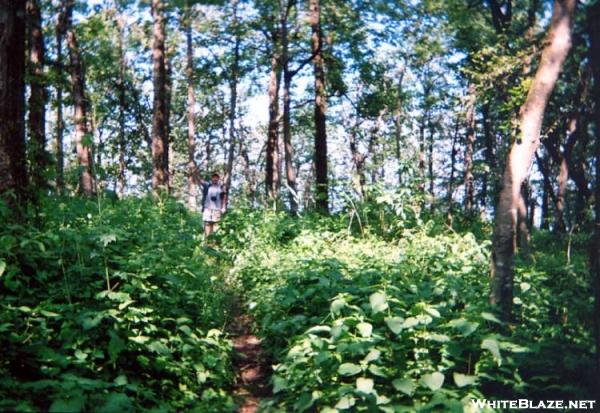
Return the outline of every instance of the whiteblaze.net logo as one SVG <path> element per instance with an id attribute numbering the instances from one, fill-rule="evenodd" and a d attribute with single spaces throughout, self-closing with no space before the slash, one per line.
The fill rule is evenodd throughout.
<path id="1" fill-rule="evenodd" d="M 531 400 L 527 399 L 505 400 L 472 399 L 471 402 L 474 406 L 480 409 L 488 408 L 495 409 L 509 409 L 519 410 L 524 409 L 537 410 L 569 410 L 574 409 L 589 410 L 593 410 L 596 404 L 596 400 Z"/>

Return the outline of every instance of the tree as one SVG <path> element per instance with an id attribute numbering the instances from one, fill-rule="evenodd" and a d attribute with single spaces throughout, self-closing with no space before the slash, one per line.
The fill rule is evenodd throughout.
<path id="1" fill-rule="evenodd" d="M 589 53 L 593 76 L 593 91 L 594 103 L 593 120 L 595 124 L 595 174 L 596 178 L 595 185 L 595 202 L 594 210 L 595 214 L 594 237 L 592 243 L 590 254 L 591 258 L 591 274 L 595 289 L 595 306 L 594 323 L 596 338 L 596 375 L 600 374 L 600 27 L 598 23 L 600 20 L 600 1 L 595 0 L 589 7 L 587 23 L 590 37 L 591 47 Z M 596 395 L 600 395 L 600 383 L 597 382 Z"/>
<path id="2" fill-rule="evenodd" d="M 163 11 L 164 5 L 162 0 L 152 0 L 153 30 L 152 60 L 153 64 L 153 85 L 154 91 L 153 106 L 152 129 L 152 187 L 155 194 L 160 190 L 164 190 L 168 191 L 169 187 L 168 154 L 167 111 L 165 49 L 165 27 Z"/>
<path id="3" fill-rule="evenodd" d="M 25 0 L 0 0 L 0 7 L 0 194 L 11 206 L 14 202 L 6 196 L 8 192 L 13 192 L 16 197 L 17 205 L 25 199 L 25 190 L 28 181 L 26 167 L 24 120 L 25 108 L 25 86 L 24 82 L 25 66 Z"/>
<path id="4" fill-rule="evenodd" d="M 186 51 L 187 63 L 186 69 L 187 83 L 187 93 L 188 141 L 188 164 L 187 168 L 188 192 L 188 206 L 190 210 L 195 210 L 197 206 L 197 180 L 198 168 L 195 159 L 196 146 L 195 143 L 195 106 L 196 102 L 194 88 L 194 70 L 192 24 L 192 11 L 188 0 L 185 5 L 184 17 L 184 22 L 186 30 L 186 43 L 187 47 Z"/>
<path id="5" fill-rule="evenodd" d="M 269 107 L 269 118 L 266 149 L 266 170 L 265 181 L 267 198 L 272 201 L 278 198 L 280 184 L 279 169 L 279 94 L 281 79 L 281 74 L 279 34 L 277 30 L 273 30 L 270 34 L 271 46 L 271 69 L 268 89 Z"/>
<path id="6" fill-rule="evenodd" d="M 30 89 L 28 108 L 29 115 L 28 126 L 30 137 L 29 149 L 31 154 L 30 158 L 31 164 L 31 181 L 36 187 L 41 188 L 46 187 L 45 174 L 48 158 L 45 148 L 46 147 L 45 124 L 46 96 L 45 83 L 43 69 L 45 57 L 45 50 L 41 16 L 38 0 L 28 0 L 26 5 L 29 28 L 29 36 L 28 70 Z"/>
<path id="7" fill-rule="evenodd" d="M 508 320 L 511 316 L 513 295 L 513 261 L 516 244 L 516 228 L 518 220 L 519 203 L 521 196 L 521 187 L 527 176 L 535 153 L 540 143 L 540 133 L 546 106 L 571 46 L 571 29 L 576 2 L 575 0 L 555 0 L 552 17 L 545 45 L 541 55 L 539 66 L 533 79 L 525 101 L 519 112 L 519 128 L 508 156 L 503 177 L 503 184 L 497 208 L 493 241 L 491 287 L 490 302 L 499 307 L 504 318 Z"/>
<path id="8" fill-rule="evenodd" d="M 315 189 L 316 206 L 317 210 L 323 213 L 328 213 L 329 209 L 327 151 L 326 112 L 325 77 L 323 50 L 323 36 L 320 20 L 321 16 L 319 0 L 310 0 L 309 4 L 310 10 L 310 24 L 312 33 L 311 44 L 313 56 L 314 80 L 315 93 L 314 102 L 314 114 L 315 132 L 314 149 L 315 181 L 316 191 Z"/>

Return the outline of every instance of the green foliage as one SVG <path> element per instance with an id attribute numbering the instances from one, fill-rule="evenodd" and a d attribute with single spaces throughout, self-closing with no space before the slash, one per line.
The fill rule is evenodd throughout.
<path id="1" fill-rule="evenodd" d="M 485 225 L 463 225 L 457 216 L 459 233 L 434 220 L 422 222 L 423 214 L 396 214 L 393 207 L 403 198 L 399 195 L 388 195 L 390 199 L 373 201 L 360 206 L 361 212 L 379 208 L 394 230 L 382 231 L 379 220 L 371 221 L 362 233 L 355 228 L 348 232 L 347 215 L 340 215 L 317 220 L 309 216 L 296 220 L 277 213 L 245 212 L 229 216 L 221 239 L 236 257 L 231 275 L 246 295 L 248 308 L 253 314 L 274 360 L 273 397 L 262 404 L 265 411 L 463 411 L 473 398 L 556 397 L 569 398 L 586 397 L 587 389 L 593 382 L 592 372 L 577 377 L 575 371 L 592 360 L 590 321 L 583 316 L 591 311 L 591 296 L 583 256 L 573 257 L 571 264 L 565 266 L 564 255 L 547 262 L 549 251 L 542 248 L 535 265 L 523 262 L 519 265 L 515 303 L 520 312 L 516 323 L 508 325 L 498 320 L 488 303 L 489 242 L 480 242 L 491 235 Z M 549 310 L 558 304 L 574 318 L 559 326 Z M 556 277 L 566 272 L 570 281 L 577 280 L 578 288 L 563 288 Z M 467 228 L 479 231 L 476 237 Z M 561 378 L 559 370 L 569 379 Z"/>
<path id="2" fill-rule="evenodd" d="M 200 220 L 190 216 L 172 200 L 154 206 L 151 200 L 130 199 L 106 205 L 103 201 L 65 200 L 47 200 L 40 210 L 45 223 L 42 228 L 13 224 L 3 225 L 0 231 L 0 291 L 2 298 L 0 317 L 2 356 L 0 360 L 0 410 L 98 411 L 187 410 L 206 411 L 209 405 L 219 411 L 231 411 L 234 407 L 231 391 L 233 377 L 229 357 L 231 344 L 221 330 L 226 322 L 228 304 L 220 273 L 199 247 Z"/>

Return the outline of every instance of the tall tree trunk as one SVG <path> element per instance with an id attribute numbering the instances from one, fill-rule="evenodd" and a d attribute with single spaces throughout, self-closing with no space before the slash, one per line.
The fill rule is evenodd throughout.
<path id="1" fill-rule="evenodd" d="M 495 174 L 496 169 L 495 146 L 495 139 L 492 133 L 489 109 L 490 106 L 488 102 L 484 102 L 482 106 L 482 119 L 485 149 L 484 155 L 486 168 L 484 172 L 482 183 L 481 201 L 484 211 L 488 204 L 488 198 L 490 197 L 490 193 L 495 194 L 496 183 Z"/>
<path id="2" fill-rule="evenodd" d="M 356 174 L 358 181 L 358 185 L 359 193 L 362 199 L 365 199 L 365 191 L 366 179 L 364 171 L 364 164 L 366 160 L 367 155 L 360 153 L 358 146 L 358 131 L 360 127 L 358 120 L 359 116 L 357 112 L 356 117 L 356 121 L 354 125 L 350 130 L 349 135 L 349 141 L 350 151 Z"/>
<path id="3" fill-rule="evenodd" d="M 125 127 L 126 97 L 126 81 L 125 74 L 126 66 L 124 48 L 123 42 L 125 26 L 125 22 L 123 16 L 119 16 L 118 21 L 118 48 L 119 70 L 119 134 L 118 138 L 119 152 L 119 167 L 117 191 L 120 198 L 124 197 L 126 182 L 126 170 L 125 153 L 126 149 L 125 134 Z"/>
<path id="4" fill-rule="evenodd" d="M 475 85 L 471 82 L 468 87 L 468 93 L 466 105 L 465 119 L 466 125 L 466 139 L 464 161 L 464 175 L 465 197 L 465 211 L 468 213 L 472 213 L 474 206 L 474 187 L 473 164 L 473 157 L 475 137 Z"/>
<path id="5" fill-rule="evenodd" d="M 298 211 L 298 195 L 297 190 L 296 175 L 293 163 L 293 149 L 291 139 L 291 97 L 290 93 L 293 74 L 290 70 L 289 59 L 288 17 L 291 5 L 288 0 L 286 7 L 280 6 L 280 31 L 282 51 L 282 65 L 284 82 L 283 89 L 283 135 L 286 177 L 289 193 L 290 210 L 293 215 Z"/>
<path id="6" fill-rule="evenodd" d="M 592 68 L 594 85 L 593 95 L 595 102 L 593 117 L 595 125 L 595 156 L 596 160 L 595 167 L 595 174 L 596 178 L 595 187 L 595 203 L 594 209 L 595 213 L 594 236 L 591 249 L 591 274 L 595 287 L 595 306 L 594 323 L 596 338 L 596 376 L 600 375 L 600 25 L 597 24 L 600 20 L 600 2 L 597 1 L 591 5 L 588 15 L 588 31 L 591 39 L 590 58 Z M 600 397 L 600 381 L 596 385 L 596 397 Z"/>
<path id="7" fill-rule="evenodd" d="M 25 108 L 25 86 L 24 82 L 25 68 L 25 39 L 26 29 L 24 0 L 0 0 L 0 195 L 10 205 L 14 205 L 13 199 L 6 192 L 13 192 L 16 197 L 17 206 L 25 200 L 25 191 L 27 184 L 24 120 Z"/>
<path id="8" fill-rule="evenodd" d="M 450 174 L 448 182 L 448 193 L 447 197 L 448 203 L 448 213 L 451 218 L 453 211 L 453 200 L 454 182 L 454 178 L 456 170 L 455 166 L 456 164 L 456 157 L 458 153 L 457 145 L 460 127 L 460 123 L 459 116 L 457 116 L 454 133 L 452 137 L 451 155 L 450 164 Z"/>
<path id="9" fill-rule="evenodd" d="M 56 43 L 57 76 L 56 91 L 56 128 L 55 132 L 56 162 L 56 190 L 59 195 L 64 195 L 64 160 L 63 139 L 64 129 L 63 106 L 63 55 L 62 48 L 66 22 L 65 21 L 66 17 L 64 7 L 58 14 L 57 19 L 57 23 L 55 31 Z"/>
<path id="10" fill-rule="evenodd" d="M 429 139 L 428 146 L 428 166 L 429 184 L 430 206 L 430 210 L 433 211 L 435 207 L 434 178 L 434 161 L 433 157 L 434 135 L 434 131 L 431 122 L 431 117 L 429 117 L 428 122 Z"/>
<path id="11" fill-rule="evenodd" d="M 277 199 L 279 191 L 279 182 L 280 182 L 278 165 L 279 163 L 279 93 L 281 78 L 281 71 L 278 34 L 273 32 L 273 50 L 271 60 L 271 72 L 268 92 L 269 100 L 269 116 L 268 133 L 266 149 L 266 170 L 265 181 L 267 198 L 271 201 Z"/>
<path id="12" fill-rule="evenodd" d="M 420 193 L 424 195 L 425 191 L 425 182 L 426 178 L 425 167 L 425 140 L 426 120 L 428 116 L 428 109 L 425 109 L 425 113 L 423 113 L 420 120 L 419 131 L 419 142 L 418 161 L 419 183 L 418 188 Z"/>
<path id="13" fill-rule="evenodd" d="M 90 133 L 88 125 L 87 101 L 85 93 L 85 83 L 83 63 L 81 57 L 72 21 L 72 17 L 74 4 L 74 0 L 65 0 L 66 4 L 65 8 L 66 12 L 66 34 L 69 53 L 71 81 L 74 106 L 75 140 L 78 163 L 80 168 L 79 185 L 79 192 L 86 196 L 90 196 L 94 194 L 95 190 L 95 182 L 92 167 L 93 159 L 92 152 L 93 138 Z"/>
<path id="14" fill-rule="evenodd" d="M 225 184 L 227 195 L 224 202 L 229 202 L 229 195 L 231 186 L 236 142 L 236 132 L 235 123 L 237 116 L 237 92 L 239 73 L 240 45 L 240 37 L 238 25 L 238 0 L 231 0 L 232 14 L 232 30 L 234 34 L 234 54 L 231 68 L 230 87 L 229 127 L 229 143 L 226 172 L 225 177 Z"/>
<path id="15" fill-rule="evenodd" d="M 171 124 L 171 111 L 173 92 L 173 60 L 174 52 L 173 48 L 169 47 L 165 51 L 166 82 L 165 83 L 165 117 L 164 121 L 165 125 L 165 134 L 163 146 L 164 147 L 163 166 L 167 176 L 167 191 L 170 192 L 172 186 L 173 172 L 169 168 L 170 160 Z"/>
<path id="16" fill-rule="evenodd" d="M 168 169 L 165 168 L 165 157 L 168 163 L 168 150 L 166 146 L 168 142 L 166 118 L 167 114 L 166 89 L 165 43 L 165 30 L 163 12 L 163 2 L 160 0 L 152 0 L 153 28 L 153 44 L 152 48 L 153 54 L 153 86 L 154 90 L 153 107 L 152 132 L 152 187 L 155 194 L 161 190 L 168 191 Z"/>
<path id="17" fill-rule="evenodd" d="M 326 115 L 325 77 L 323 51 L 323 35 L 320 20 L 321 15 L 320 10 L 319 0 L 309 0 L 310 16 L 310 23 L 312 32 L 311 43 L 313 56 L 315 97 L 314 119 L 315 125 L 314 158 L 316 191 L 315 189 L 316 208 L 319 212 L 328 213 L 329 208 L 327 154 Z"/>
<path id="18" fill-rule="evenodd" d="M 400 164 L 401 160 L 402 129 L 403 107 L 402 106 L 402 84 L 405 71 L 404 68 L 400 74 L 398 82 L 398 97 L 396 103 L 396 112 L 394 115 L 394 129 L 396 156 L 399 165 L 397 173 L 398 175 L 398 184 L 402 186 L 402 169 Z"/>
<path id="19" fill-rule="evenodd" d="M 193 56 L 192 15 L 189 0 L 186 0 L 186 9 L 184 19 L 185 19 L 187 51 L 187 64 L 186 68 L 187 84 L 187 95 L 188 145 L 188 159 L 187 172 L 188 194 L 188 208 L 194 212 L 197 208 L 197 186 L 198 170 L 195 158 L 196 147 L 195 132 L 195 108 L 196 102 L 194 88 L 194 82 L 193 75 L 194 71 Z"/>
<path id="20" fill-rule="evenodd" d="M 519 132 L 509 153 L 503 177 L 503 185 L 497 209 L 493 243 L 492 260 L 491 289 L 490 302 L 499 307 L 505 320 L 510 320 L 512 311 L 514 240 L 516 229 L 521 186 L 526 178 L 536 151 L 540 143 L 540 134 L 545 108 L 571 46 L 571 27 L 576 4 L 576 0 L 555 0 L 548 36 L 542 53 L 540 62 L 526 99 L 520 111 Z"/>
<path id="21" fill-rule="evenodd" d="M 45 171 L 47 167 L 47 163 L 45 127 L 46 94 L 43 68 L 45 56 L 45 50 L 41 16 L 39 5 L 37 0 L 27 0 L 27 14 L 29 26 L 29 42 L 28 69 L 30 84 L 30 93 L 28 109 L 29 111 L 29 125 L 30 142 L 29 144 L 31 156 L 31 179 L 33 184 L 38 188 L 46 187 Z"/>

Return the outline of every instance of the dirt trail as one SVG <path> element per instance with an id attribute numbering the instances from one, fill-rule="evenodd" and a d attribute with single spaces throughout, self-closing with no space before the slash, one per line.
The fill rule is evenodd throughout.
<path id="1" fill-rule="evenodd" d="M 228 329 L 233 338 L 234 356 L 233 360 L 236 373 L 236 383 L 235 394 L 240 397 L 243 401 L 239 410 L 240 413 L 255 413 L 258 409 L 261 399 L 270 395 L 269 379 L 271 372 L 271 367 L 263 352 L 262 341 L 252 333 L 252 329 L 253 319 L 247 314 L 241 314 L 236 316 Z"/>

